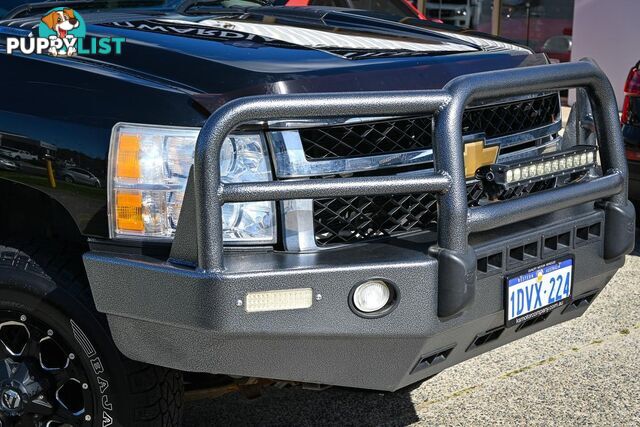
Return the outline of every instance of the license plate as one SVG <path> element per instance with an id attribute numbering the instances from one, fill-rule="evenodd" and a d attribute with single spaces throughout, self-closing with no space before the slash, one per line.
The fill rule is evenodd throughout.
<path id="1" fill-rule="evenodd" d="M 574 258 L 566 258 L 535 267 L 516 275 L 506 277 L 506 326 L 512 326 L 545 314 L 567 303 L 571 299 Z"/>

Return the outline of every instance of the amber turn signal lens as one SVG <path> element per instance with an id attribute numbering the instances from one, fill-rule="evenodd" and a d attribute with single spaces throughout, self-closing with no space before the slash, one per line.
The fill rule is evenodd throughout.
<path id="1" fill-rule="evenodd" d="M 140 232 L 144 231 L 144 223 L 142 213 L 142 194 L 138 192 L 116 192 L 116 207 L 115 211 L 116 217 L 116 225 L 118 230 Z"/>
<path id="2" fill-rule="evenodd" d="M 138 135 L 128 134 L 123 134 L 119 137 L 117 152 L 116 177 L 120 178 L 137 179 L 140 177 L 140 166 L 139 161 L 140 143 L 140 139 Z"/>

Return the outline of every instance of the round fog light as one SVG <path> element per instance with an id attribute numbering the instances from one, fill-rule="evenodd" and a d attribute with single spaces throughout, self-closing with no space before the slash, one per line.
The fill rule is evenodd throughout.
<path id="1" fill-rule="evenodd" d="M 353 304 L 356 309 L 364 313 L 372 313 L 382 309 L 389 303 L 392 293 L 388 285 L 383 280 L 370 280 L 357 286 L 353 294 Z"/>

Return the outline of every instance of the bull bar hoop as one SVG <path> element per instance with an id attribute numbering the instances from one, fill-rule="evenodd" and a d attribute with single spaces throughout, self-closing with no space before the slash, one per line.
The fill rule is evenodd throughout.
<path id="1" fill-rule="evenodd" d="M 616 258 L 629 252 L 628 243 L 615 242 L 617 230 L 628 228 L 630 219 L 627 207 L 627 167 L 614 92 L 606 76 L 593 61 L 586 59 L 579 62 L 486 72 L 460 76 L 452 80 L 440 90 L 279 95 L 254 96 L 236 99 L 221 106 L 206 120 L 196 143 L 192 188 L 195 198 L 195 229 L 189 232 L 179 225 L 175 238 L 190 232 L 197 242 L 197 264 L 199 274 L 224 274 L 222 207 L 223 203 L 274 200 L 305 199 L 362 195 L 383 195 L 428 192 L 436 193 L 438 201 L 437 244 L 429 249 L 430 254 L 438 259 L 438 315 L 445 318 L 458 314 L 472 301 L 475 293 L 476 261 L 474 250 L 468 243 L 469 233 L 491 229 L 583 203 L 604 199 L 601 204 L 610 220 L 605 226 L 604 259 Z M 468 104 L 492 99 L 569 88 L 584 88 L 592 106 L 603 173 L 602 177 L 543 193 L 480 207 L 468 208 L 463 155 L 462 114 Z M 298 181 L 222 184 L 220 176 L 220 151 L 226 136 L 243 123 L 255 121 L 325 118 L 328 111 L 331 117 L 361 117 L 365 116 L 434 114 L 434 172 L 417 177 L 381 176 Z"/>

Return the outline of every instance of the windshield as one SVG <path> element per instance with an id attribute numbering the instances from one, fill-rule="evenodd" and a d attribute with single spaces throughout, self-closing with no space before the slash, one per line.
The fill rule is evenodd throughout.
<path id="1" fill-rule="evenodd" d="M 415 12 L 406 4 L 400 0 L 350 0 L 353 7 L 358 9 L 378 11 L 392 15 L 414 17 L 416 16 Z"/>
<path id="2" fill-rule="evenodd" d="M 189 10 L 190 13 L 197 13 L 198 9 L 209 11 L 216 8 L 253 7 L 266 5 L 287 6 L 322 6 L 339 7 L 369 10 L 397 16 L 410 17 L 416 17 L 416 12 L 402 0 L 71 0 L 67 1 L 61 0 L 0 0 L 0 19 L 4 17 L 11 11 L 20 6 L 31 4 L 38 4 L 38 8 L 28 12 L 24 11 L 11 17 L 18 17 L 35 14 L 48 10 L 48 4 L 52 8 L 62 6 L 68 6 L 79 10 L 88 9 L 95 9 L 101 11 L 128 8 L 155 10 L 175 10 L 180 8 L 183 12 Z"/>
<path id="3" fill-rule="evenodd" d="M 95 5 L 96 9 L 105 10 L 128 8 L 166 10 L 172 10 L 177 8 L 184 3 L 192 3 L 205 4 L 217 7 L 240 7 L 259 6 L 267 2 L 260 0 L 187 0 L 87 0 L 81 1 L 73 0 L 66 2 L 63 0 L 0 0 L 0 18 L 5 17 L 7 13 L 20 6 L 31 4 L 51 4 L 51 8 L 70 5 L 70 3 L 75 3 L 71 6 L 77 9 L 90 9 Z M 38 11 L 43 10 L 40 7 Z"/>

